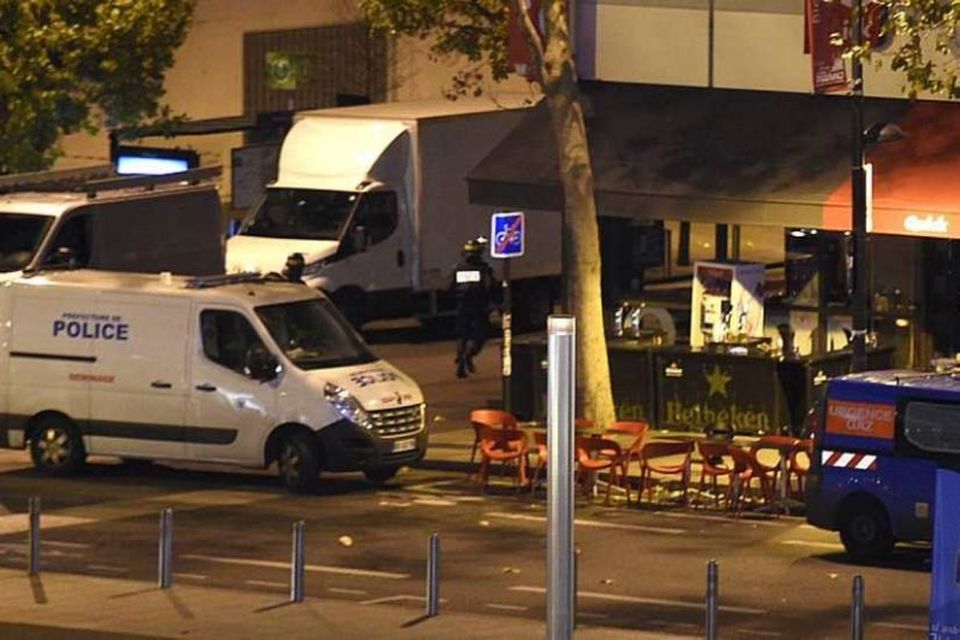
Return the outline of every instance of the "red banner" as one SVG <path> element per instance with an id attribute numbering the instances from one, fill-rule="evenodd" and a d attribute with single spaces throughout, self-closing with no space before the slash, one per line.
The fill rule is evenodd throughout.
<path id="1" fill-rule="evenodd" d="M 509 18 L 507 29 L 507 60 L 514 68 L 517 73 L 530 79 L 534 77 L 534 71 L 532 67 L 534 61 L 521 16 L 518 15 L 514 7 L 514 2 L 511 1 Z M 540 23 L 541 13 L 541 0 L 528 0 L 527 5 L 529 14 L 539 32 L 543 33 Z"/>
<path id="2" fill-rule="evenodd" d="M 824 93 L 836 91 L 844 91 L 848 89 L 845 65 L 842 57 L 844 45 L 834 43 L 835 36 L 839 35 L 845 43 L 850 41 L 852 13 L 851 8 L 838 1 L 818 0 L 807 0 L 805 4 L 805 14 L 807 29 L 805 44 L 805 50 L 811 54 L 813 88 L 815 93 Z"/>

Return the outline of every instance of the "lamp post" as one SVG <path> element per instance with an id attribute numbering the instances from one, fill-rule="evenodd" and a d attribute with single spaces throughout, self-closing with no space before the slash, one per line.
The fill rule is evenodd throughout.
<path id="1" fill-rule="evenodd" d="M 854 287 L 852 305 L 853 318 L 851 343 L 852 353 L 851 368 L 853 372 L 865 371 L 867 367 L 866 344 L 866 335 L 869 327 L 868 306 L 867 229 L 866 175 L 864 165 L 863 106 L 863 76 L 862 63 L 858 54 L 852 57 L 852 139 L 851 160 L 853 251 Z M 863 29 L 862 0 L 857 0 L 854 22 L 854 41 L 859 49 L 863 45 Z"/>

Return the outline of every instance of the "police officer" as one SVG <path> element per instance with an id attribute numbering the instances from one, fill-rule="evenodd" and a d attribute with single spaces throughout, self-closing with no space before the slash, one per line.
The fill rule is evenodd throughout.
<path id="1" fill-rule="evenodd" d="M 481 350 L 486 339 L 488 330 L 488 319 L 491 301 L 498 294 L 498 283 L 490 266 L 484 261 L 482 256 L 485 239 L 468 240 L 464 245 L 462 261 L 456 266 L 452 287 L 455 292 L 457 303 L 456 330 L 457 338 L 456 373 L 458 378 L 464 378 L 475 371 L 473 359 Z"/>
<path id="2" fill-rule="evenodd" d="M 302 276 L 305 266 L 305 259 L 302 253 L 297 252 L 289 255 L 282 272 L 282 276 L 288 281 L 294 283 L 304 284 Z"/>

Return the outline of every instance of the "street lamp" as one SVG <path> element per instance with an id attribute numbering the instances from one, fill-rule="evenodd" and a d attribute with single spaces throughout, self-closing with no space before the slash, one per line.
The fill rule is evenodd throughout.
<path id="1" fill-rule="evenodd" d="M 867 262 L 867 221 L 866 176 L 864 161 L 865 146 L 902 139 L 905 133 L 895 124 L 883 123 L 873 125 L 865 131 L 863 124 L 863 73 L 861 60 L 858 54 L 852 58 L 852 143 L 851 166 L 854 288 L 852 304 L 853 321 L 851 343 L 852 352 L 851 369 L 854 373 L 867 370 L 866 338 L 869 327 L 869 272 Z M 854 25 L 854 39 L 858 48 L 863 48 L 863 14 L 862 0 L 858 0 Z"/>

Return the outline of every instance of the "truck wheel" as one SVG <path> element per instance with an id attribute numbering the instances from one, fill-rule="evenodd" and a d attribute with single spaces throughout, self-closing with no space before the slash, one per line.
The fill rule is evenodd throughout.
<path id="1" fill-rule="evenodd" d="M 51 415 L 42 418 L 31 432 L 30 449 L 32 459 L 37 471 L 49 476 L 64 476 L 76 473 L 83 465 L 86 458 L 86 454 L 81 435 L 74 425 L 63 416 Z"/>
<path id="2" fill-rule="evenodd" d="M 285 437 L 281 444 L 277 458 L 279 477 L 284 488 L 293 493 L 303 494 L 315 492 L 319 475 L 319 452 L 317 447 L 310 437 L 303 433 L 294 433 Z"/>
<path id="3" fill-rule="evenodd" d="M 378 486 L 382 486 L 394 478 L 397 474 L 399 470 L 399 467 L 393 466 L 387 466 L 385 467 L 376 467 L 365 469 L 363 472 L 367 480 L 372 484 Z"/>
<path id="4" fill-rule="evenodd" d="M 868 561 L 881 559 L 891 554 L 894 544 L 894 540 L 886 512 L 881 506 L 867 502 L 853 504 L 841 523 L 840 532 L 841 540 L 848 555 L 855 561 Z"/>

